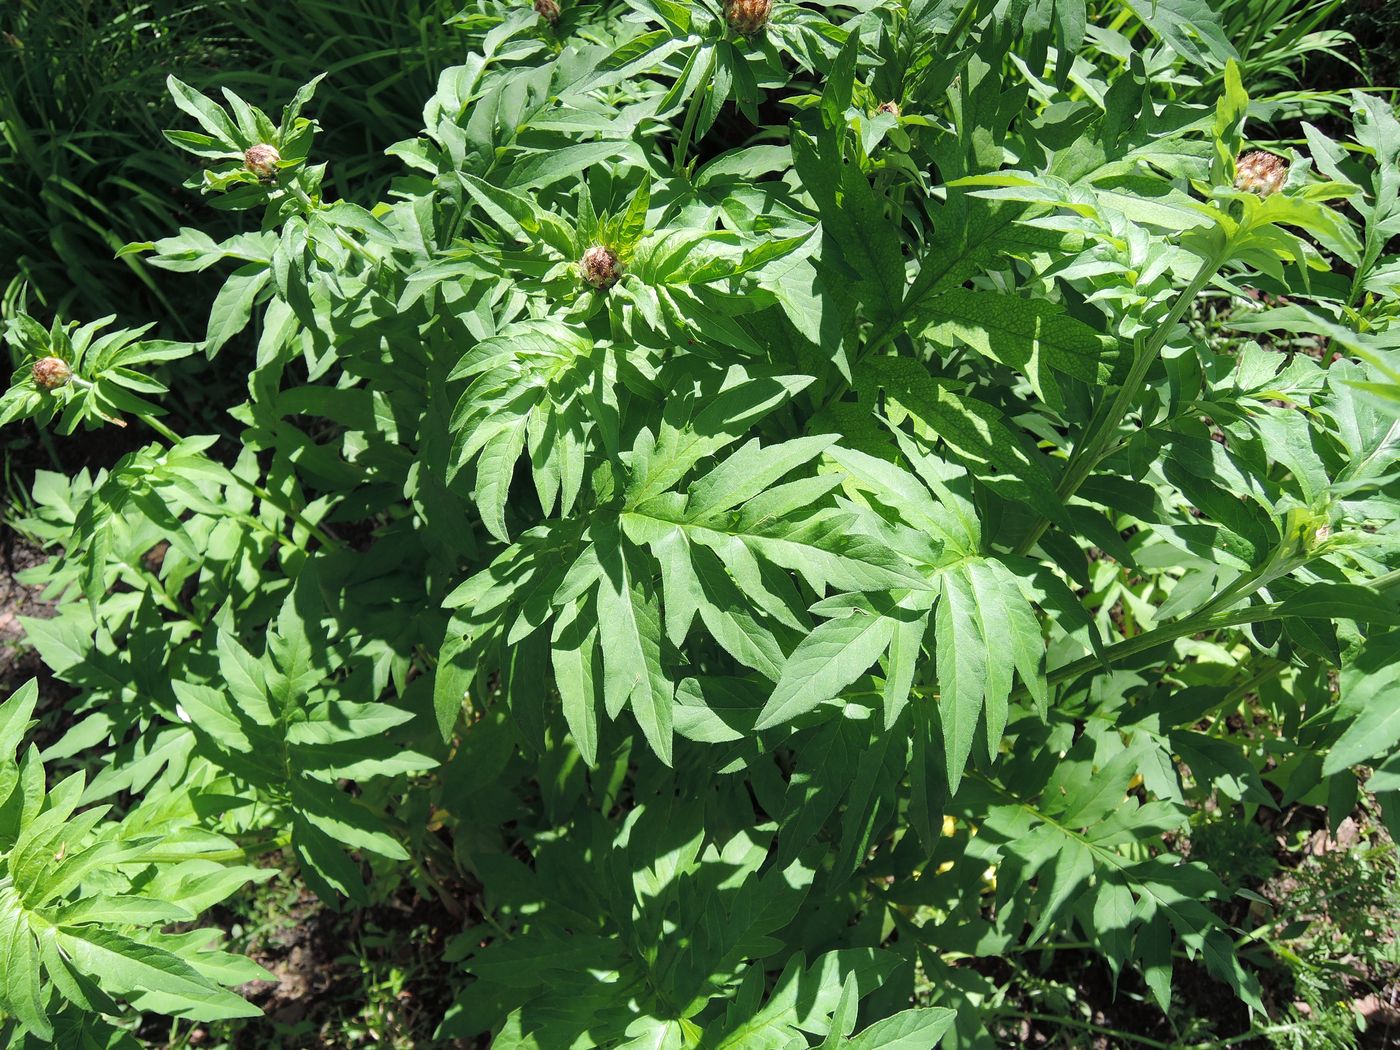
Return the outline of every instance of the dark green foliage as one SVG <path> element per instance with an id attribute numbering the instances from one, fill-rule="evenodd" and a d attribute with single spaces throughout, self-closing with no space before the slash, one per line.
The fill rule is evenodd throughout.
<path id="1" fill-rule="evenodd" d="M 16 1038 L 43 1039 L 82 1012 L 116 1032 L 143 1012 L 191 1018 L 235 1010 L 239 966 L 165 927 L 217 900 L 163 873 L 188 861 L 223 891 L 249 878 L 248 856 L 281 849 L 328 905 L 366 906 L 404 887 L 456 901 L 464 923 L 447 951 L 462 980 L 437 1034 L 514 1048 L 987 1048 L 1008 1011 L 995 960 L 1067 941 L 1085 946 L 1120 986 L 1172 1019 L 1182 956 L 1261 1022 L 1269 1007 L 1235 921 L 1240 880 L 1189 848 L 1193 814 L 1207 804 L 1241 819 L 1304 801 L 1338 827 L 1366 789 L 1396 824 L 1400 345 L 1400 120 L 1380 95 L 1352 93 L 1349 139 L 1307 124 L 1286 161 L 1246 153 L 1262 105 L 1249 95 L 1268 33 L 1240 53 L 1211 5 L 1002 2 L 775 5 L 763 30 L 736 32 L 717 3 L 636 0 L 559 12 L 482 2 L 454 19 L 465 53 L 435 83 L 420 133 L 393 146 L 405 169 L 378 203 L 336 196 L 321 147 L 330 79 L 307 82 L 275 119 L 228 87 L 216 97 L 170 77 L 191 188 L 244 225 L 226 236 L 188 225 L 123 249 L 154 271 L 215 272 L 225 279 L 192 337 L 178 345 L 15 315 L 7 332 L 18 363 L 3 418 L 136 427 L 157 437 L 97 474 L 40 475 L 27 531 L 56 550 L 36 572 L 58 611 L 26 625 L 43 661 L 74 688 L 73 723 L 50 754 L 83 770 L 48 790 L 38 757 L 0 767 L 0 803 L 13 795 L 14 842 L 0 855 L 0 934 L 17 946 L 0 974 L 0 1020 Z M 160 416 L 161 386 L 136 366 L 199 353 L 244 378 L 225 435 L 182 436 Z M 200 850 L 114 853 L 103 871 L 43 883 L 51 843 L 92 856 L 157 811 Z M 92 992 L 66 940 L 42 953 L 52 907 L 119 958 Z M 23 690 L 0 709 L 18 746 L 34 696 Z M 68 384 L 44 390 L 31 366 L 50 356 L 70 365 Z"/>

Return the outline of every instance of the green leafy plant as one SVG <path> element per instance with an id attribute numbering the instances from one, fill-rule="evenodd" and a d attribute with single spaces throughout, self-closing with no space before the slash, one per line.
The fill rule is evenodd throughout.
<path id="1" fill-rule="evenodd" d="M 172 344 L 16 316 L 7 333 L 26 361 L 60 360 L 69 379 L 22 367 L 4 403 L 5 416 L 98 427 L 118 413 L 156 436 L 100 474 L 41 475 L 25 530 L 56 551 L 30 576 L 58 606 L 53 619 L 25 621 L 39 656 L 78 693 L 53 757 L 93 772 L 52 809 L 112 798 L 118 829 L 158 805 L 207 838 L 221 889 L 249 879 L 248 857 L 283 849 L 316 895 L 364 906 L 406 885 L 465 916 L 447 954 L 462 978 L 437 1036 L 519 1047 L 984 1047 L 1019 1006 L 990 964 L 1003 955 L 1072 941 L 1174 1025 L 1182 964 L 1224 984 L 1263 1033 L 1268 1009 L 1231 905 L 1244 888 L 1188 848 L 1202 800 L 1241 816 L 1306 799 L 1340 823 L 1366 788 L 1396 825 L 1400 723 L 1395 714 L 1400 442 L 1399 121 L 1380 96 L 1353 94 L 1354 142 L 1305 126 L 1305 152 L 1256 141 L 1249 63 L 1207 4 L 948 3 L 689 5 L 640 1 L 621 7 L 474 5 L 455 20 L 471 52 L 439 79 L 418 136 L 391 147 L 406 169 L 384 201 L 328 200 L 313 138 L 314 79 L 274 121 L 230 90 L 221 103 L 172 78 L 168 87 L 192 127 L 168 138 L 209 165 L 188 181 L 221 209 L 262 213 L 258 226 L 219 240 L 194 228 L 124 249 L 159 270 L 228 270 L 200 342 Z M 63 947 L 0 985 L 8 1032 L 48 1038 L 47 1017 L 194 1010 L 130 980 L 130 1009 L 88 996 Z M 246 381 L 235 434 L 182 435 L 159 416 L 160 386 L 135 367 L 198 351 Z M 169 934 L 153 909 L 142 941 L 177 957 L 207 933 Z M 101 889 L 77 878 L 43 903 L 90 910 Z M 1243 704 L 1279 731 L 1263 743 L 1231 727 Z M 104 841 L 100 816 L 65 825 L 83 849 Z M 207 1003 L 234 1008 L 210 977 Z"/>
<path id="2" fill-rule="evenodd" d="M 38 694 L 32 682 L 0 705 L 0 942 L 6 947 L 0 969 L 0 1007 L 18 1023 L 22 1046 L 26 1032 L 39 1046 L 63 1040 L 99 1041 L 117 1033 L 100 1016 L 119 1014 L 122 1002 L 144 1010 L 204 1020 L 245 1016 L 257 1011 L 224 987 L 264 975 L 260 968 L 211 944 L 209 931 L 196 929 L 182 934 L 161 932 L 163 925 L 191 919 L 264 871 L 227 865 L 228 855 L 243 853 L 233 843 L 201 828 L 192 808 L 197 797 L 217 786 L 209 783 L 178 793 L 153 792 L 120 820 L 106 819 L 111 806 L 84 806 L 84 775 L 76 772 L 50 789 L 36 748 L 17 758 Z"/>

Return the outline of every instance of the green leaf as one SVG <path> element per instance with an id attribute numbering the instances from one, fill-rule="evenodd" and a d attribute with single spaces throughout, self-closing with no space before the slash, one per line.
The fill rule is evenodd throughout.
<path id="1" fill-rule="evenodd" d="M 1042 365 L 1089 384 L 1105 384 L 1113 375 L 1113 361 L 1105 355 L 1114 343 L 1086 324 L 1068 315 L 1062 308 L 1048 301 L 967 289 L 951 289 L 922 305 L 920 312 L 925 337 L 937 343 L 950 344 L 956 340 L 997 361 L 1034 378 Z"/>
<path id="2" fill-rule="evenodd" d="M 52 1038 L 54 1029 L 48 1018 L 46 1006 L 47 994 L 42 982 L 38 949 L 22 908 L 13 890 L 8 887 L 0 891 L 0 1008 L 16 1017 L 23 1026 L 40 1039 Z"/>
<path id="3" fill-rule="evenodd" d="M 661 663 L 661 628 L 658 606 L 638 573 L 640 566 L 636 556 L 623 546 L 619 533 L 598 536 L 598 556 L 604 570 L 597 592 L 598 627 L 604 667 L 603 692 L 607 713 L 613 717 L 629 705 L 640 728 L 656 755 L 669 766 L 672 753 L 672 726 L 673 686 Z"/>
<path id="4" fill-rule="evenodd" d="M 1008 494 L 1029 503 L 1036 511 L 1057 524 L 1068 526 L 1069 520 L 1046 466 L 1037 455 L 1025 447 L 1025 441 L 1007 425 L 1004 415 L 993 406 L 955 392 L 947 381 L 935 379 L 921 362 L 905 358 L 877 358 L 863 366 L 868 379 L 885 390 L 887 400 L 891 399 L 922 423 L 929 432 L 975 462 L 990 464 L 997 469 L 996 483 Z M 980 475 L 985 484 L 991 480 L 985 473 Z"/>
<path id="5" fill-rule="evenodd" d="M 13 762 L 21 743 L 32 724 L 32 717 L 38 697 L 38 679 L 30 679 L 11 694 L 0 707 L 0 764 Z M 0 803 L 4 800 L 0 795 Z"/>
<path id="6" fill-rule="evenodd" d="M 475 486 L 473 495 L 485 527 L 492 535 L 503 542 L 510 542 L 505 521 L 505 511 L 516 462 L 525 447 L 527 416 L 521 415 L 514 418 L 487 441 L 478 458 Z"/>
<path id="7" fill-rule="evenodd" d="M 173 100 L 179 109 L 195 119 L 209 134 L 230 151 L 241 153 L 252 142 L 244 142 L 223 109 L 209 99 L 171 74 L 165 82 Z"/>
<path id="8" fill-rule="evenodd" d="M 1361 585 L 1334 583 L 1316 583 L 1307 586 L 1284 599 L 1278 606 L 1278 615 L 1320 619 L 1348 619 L 1387 626 L 1400 626 L 1400 605 L 1384 593 Z"/>
<path id="9" fill-rule="evenodd" d="M 832 1016 L 831 1026 L 826 1038 L 821 1045 L 821 1050 L 833 1050 L 846 1045 L 846 1037 L 850 1035 L 856 1024 L 859 994 L 854 975 L 848 975 L 843 983 L 841 998 Z"/>
<path id="10" fill-rule="evenodd" d="M 835 436 L 817 435 L 764 446 L 756 438 L 746 443 L 708 473 L 690 486 L 687 512 L 693 519 L 731 509 L 761 494 L 777 481 L 823 452 L 835 442 Z"/>
<path id="11" fill-rule="evenodd" d="M 812 382 L 809 376 L 750 376 L 741 366 L 728 368 L 719 391 L 690 397 L 673 397 L 667 404 L 661 427 L 653 440 L 645 441 L 640 437 L 633 451 L 632 476 L 627 488 L 628 505 L 635 506 L 673 487 L 695 464 L 733 443 L 754 424 Z"/>
<path id="12" fill-rule="evenodd" d="M 1400 630 L 1392 630 L 1369 636 L 1361 649 L 1341 672 L 1340 682 L 1344 707 L 1355 713 L 1354 720 L 1327 754 L 1323 763 L 1323 775 L 1330 776 L 1369 759 L 1387 754 L 1400 743 L 1400 703 L 1395 702 L 1400 685 L 1400 661 L 1395 658 L 1400 649 Z"/>
<path id="13" fill-rule="evenodd" d="M 535 189 L 551 185 L 610 159 L 620 153 L 628 151 L 631 144 L 625 140 L 605 140 L 597 142 L 574 144 L 525 156 L 511 167 L 505 179 L 506 188 L 512 190 L 528 188 Z"/>
<path id="14" fill-rule="evenodd" d="M 882 692 L 885 729 L 892 728 L 907 704 L 922 654 L 922 646 L 929 622 L 929 614 L 925 612 L 916 619 L 896 621 L 889 649 L 885 682 Z"/>
<path id="15" fill-rule="evenodd" d="M 85 927 L 55 930 L 54 938 L 76 970 L 93 978 L 104 990 L 119 996 L 148 991 L 157 991 L 168 1000 L 177 1001 L 181 1010 L 194 1019 L 213 1020 L 260 1016 L 261 1011 L 250 1003 L 204 977 L 187 961 L 158 946 L 142 943 L 115 932 L 97 927 Z"/>
<path id="16" fill-rule="evenodd" d="M 952 1027 L 957 1015 L 955 1010 L 938 1007 L 924 1007 L 902 1011 L 875 1023 L 844 1044 L 844 1050 L 925 1050 L 936 1045 Z"/>
<path id="17" fill-rule="evenodd" d="M 743 1050 L 757 1046 L 789 1046 L 803 1031 L 823 1035 L 830 1029 L 830 1016 L 839 1005 L 848 975 L 852 978 L 859 997 L 869 995 L 901 962 L 894 954 L 871 949 L 846 949 L 824 953 L 808 968 L 800 952 L 791 956 L 766 1002 L 749 1016 L 733 1019 L 716 1050 Z"/>
<path id="18" fill-rule="evenodd" d="M 226 279 L 211 308 L 204 348 L 206 355 L 212 356 L 247 326 L 251 318 L 255 301 L 271 276 L 271 268 L 259 263 L 250 263 L 238 269 Z"/>
<path id="19" fill-rule="evenodd" d="M 936 651 L 935 658 L 950 794 L 956 792 L 972 748 L 974 731 L 983 708 L 988 664 L 987 646 L 978 624 L 976 596 L 968 579 L 959 572 L 943 574 L 941 592 L 935 612 Z"/>
<path id="20" fill-rule="evenodd" d="M 1220 17 L 1206 0 L 1126 0 L 1127 4 L 1139 19 L 1181 56 L 1196 64 L 1217 68 L 1238 57 L 1220 22 Z"/>
<path id="21" fill-rule="evenodd" d="M 858 27 L 847 38 L 827 75 L 821 98 L 821 110 L 824 125 L 829 129 L 839 129 L 844 132 L 846 125 L 846 112 L 850 106 L 857 63 L 860 51 L 860 32 Z"/>
<path id="22" fill-rule="evenodd" d="M 755 726 L 758 731 L 790 722 L 827 701 L 835 698 L 869 669 L 888 647 L 894 635 L 896 620 L 870 612 L 857 611 L 846 617 L 825 621 L 801 642 L 783 665 L 782 673 Z"/>
<path id="23" fill-rule="evenodd" d="M 587 611 L 583 601 L 575 601 L 556 620 L 551 641 L 551 655 L 556 685 L 560 694 L 564 716 L 580 754 L 590 767 L 596 765 L 598 740 L 596 701 L 596 683 L 600 677 L 598 640 L 599 632 L 597 624 L 587 623 Z"/>

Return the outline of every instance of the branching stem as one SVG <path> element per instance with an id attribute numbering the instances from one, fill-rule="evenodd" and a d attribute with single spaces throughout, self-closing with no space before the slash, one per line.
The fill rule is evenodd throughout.
<path id="1" fill-rule="evenodd" d="M 339 543 L 306 517 L 301 511 L 289 505 L 265 488 L 230 471 L 229 475 L 240 485 L 262 501 L 275 508 L 297 525 L 303 528 L 325 548 L 334 549 L 340 547 Z M 173 446 L 179 444 L 183 439 L 156 417 L 145 417 L 144 421 L 163 438 Z"/>
<path id="2" fill-rule="evenodd" d="M 1076 443 L 1057 487 L 1057 497 L 1066 503 L 1089 477 L 1107 452 L 1121 423 L 1142 391 L 1148 372 L 1157 359 L 1171 333 L 1200 293 L 1213 278 L 1229 254 L 1227 245 L 1203 260 L 1199 269 L 1188 285 L 1179 292 L 1166 316 L 1154 331 L 1136 347 L 1133 363 L 1128 375 L 1111 400 L 1101 405 L 1090 422 L 1083 437 Z M 1040 517 L 1016 550 L 1017 555 L 1025 555 L 1035 546 L 1049 524 L 1049 519 Z"/>

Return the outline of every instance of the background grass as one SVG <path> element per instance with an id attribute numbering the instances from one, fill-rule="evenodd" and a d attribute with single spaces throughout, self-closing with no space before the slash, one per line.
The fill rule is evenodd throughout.
<path id="1" fill-rule="evenodd" d="M 375 199 L 397 165 L 382 154 L 392 142 L 414 134 L 440 69 L 461 59 L 456 33 L 445 24 L 458 7 L 452 0 L 302 0 L 272 4 L 250 0 L 8 0 L 0 11 L 0 287 L 11 305 L 25 289 L 32 312 L 91 317 L 113 312 L 130 324 L 160 316 L 170 338 L 196 338 L 202 333 L 208 289 L 198 280 L 180 280 L 180 299 L 173 299 L 138 257 L 113 258 L 122 244 L 166 235 L 194 221 L 215 235 L 236 230 L 243 218 L 204 211 L 198 197 L 181 186 L 189 173 L 188 160 L 165 142 L 161 131 L 176 120 L 163 83 L 170 73 L 204 90 L 225 86 L 275 110 L 308 77 L 326 70 L 316 109 L 323 126 L 317 153 L 329 162 L 328 194 Z"/>

